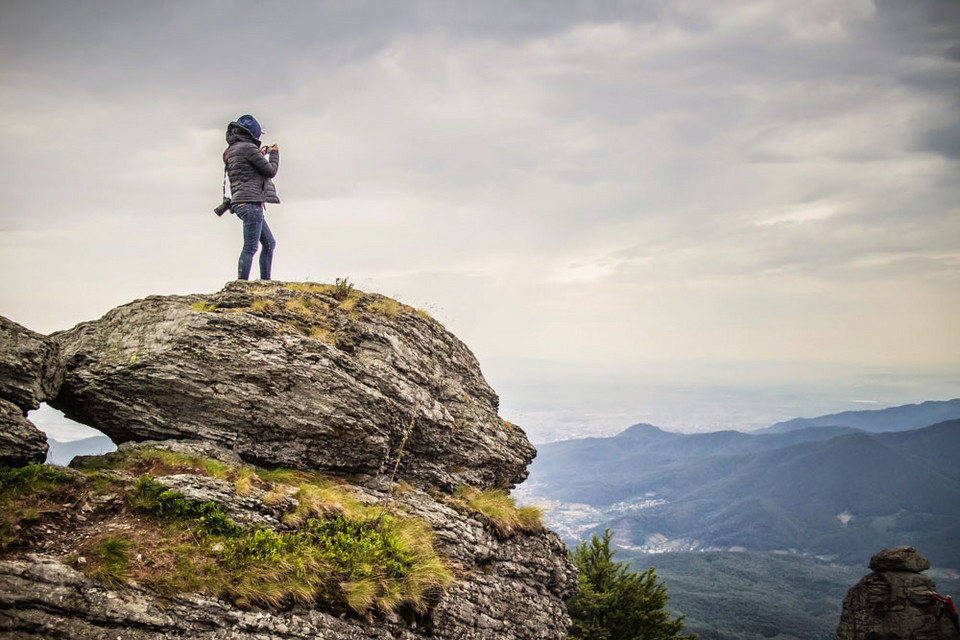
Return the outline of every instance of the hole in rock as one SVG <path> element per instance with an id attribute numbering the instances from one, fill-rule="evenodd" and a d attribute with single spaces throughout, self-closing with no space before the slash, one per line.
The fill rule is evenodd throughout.
<path id="1" fill-rule="evenodd" d="M 112 451 L 117 448 L 111 439 L 97 430 L 69 419 L 61 412 L 43 403 L 38 410 L 30 412 L 28 418 L 35 426 L 46 434 L 49 447 L 46 463 L 67 466 L 76 455 L 98 455 Z"/>

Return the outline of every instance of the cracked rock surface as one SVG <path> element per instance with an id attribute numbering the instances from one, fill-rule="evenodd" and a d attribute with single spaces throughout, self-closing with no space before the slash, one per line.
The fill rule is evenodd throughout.
<path id="1" fill-rule="evenodd" d="M 41 403 L 57 395 L 63 376 L 63 370 L 57 343 L 50 338 L 34 332 L 0 315 L 0 466 L 21 466 L 30 462 L 41 462 L 45 460 L 48 448 L 45 435 L 41 432 L 26 418 L 27 412 L 38 408 Z"/>

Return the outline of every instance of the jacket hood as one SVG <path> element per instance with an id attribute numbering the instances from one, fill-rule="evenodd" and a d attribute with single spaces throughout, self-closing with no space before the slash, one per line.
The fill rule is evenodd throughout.
<path id="1" fill-rule="evenodd" d="M 226 142 L 231 145 L 237 142 L 242 142 L 246 141 L 259 146 L 259 142 L 246 128 L 234 121 L 227 126 L 226 133 Z"/>

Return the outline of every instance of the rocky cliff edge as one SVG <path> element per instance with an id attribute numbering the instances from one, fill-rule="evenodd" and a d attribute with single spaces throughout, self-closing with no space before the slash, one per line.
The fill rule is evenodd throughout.
<path id="1" fill-rule="evenodd" d="M 98 429 L 121 445 L 119 452 L 76 462 L 77 470 L 34 466 L 6 470 L 0 484 L 0 629 L 12 637 L 112 638 L 122 629 L 124 638 L 253 638 L 504 639 L 565 638 L 568 620 L 563 603 L 577 584 L 560 538 L 540 526 L 536 515 L 513 505 L 506 492 L 523 479 L 535 451 L 519 428 L 498 417 L 498 398 L 484 380 L 473 354 L 429 315 L 379 295 L 362 293 L 345 284 L 234 282 L 212 295 L 150 297 L 113 309 L 102 318 L 46 338 L 7 321 L 2 327 L 5 343 L 21 345 L 19 358 L 6 349 L 0 364 L 0 409 L 12 405 L 2 433 L 24 426 L 27 406 L 45 400 L 73 419 Z M 11 468 L 37 458 L 2 461 Z"/>

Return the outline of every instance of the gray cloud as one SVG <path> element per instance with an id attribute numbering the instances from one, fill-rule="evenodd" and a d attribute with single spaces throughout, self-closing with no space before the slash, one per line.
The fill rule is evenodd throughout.
<path id="1" fill-rule="evenodd" d="M 405 2 L 199 3 L 11 2 L 0 9 L 0 110 L 10 151 L 0 161 L 9 186 L 0 209 L 0 266 L 26 274 L 0 284 L 4 313 L 39 330 L 57 329 L 149 292 L 210 290 L 232 275 L 239 230 L 230 218 L 216 219 L 207 211 L 219 199 L 224 125 L 244 111 L 255 113 L 284 151 L 278 185 L 285 204 L 267 212 L 279 239 L 276 274 L 285 279 L 352 277 L 363 285 L 429 307 L 483 356 L 590 360 L 600 364 L 658 358 L 824 359 L 959 362 L 960 352 L 944 321 L 958 313 L 958 187 L 957 16 L 956 2 L 746 2 L 672 3 L 502 2 Z M 877 310 L 895 294 L 914 315 L 893 311 L 881 322 Z"/>

